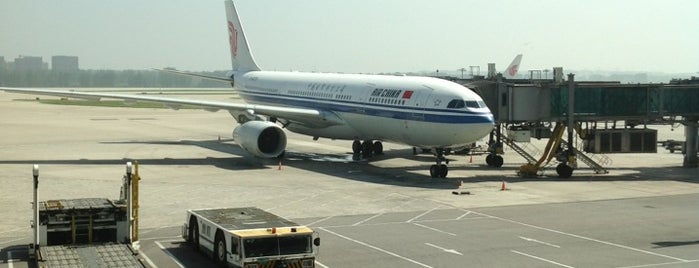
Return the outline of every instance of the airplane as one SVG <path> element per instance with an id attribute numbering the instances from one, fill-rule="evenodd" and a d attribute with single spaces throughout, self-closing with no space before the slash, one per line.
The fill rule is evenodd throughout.
<path id="1" fill-rule="evenodd" d="M 522 54 L 518 54 L 513 60 L 510 64 L 505 70 L 504 74 L 503 75 L 505 78 L 510 79 L 515 78 L 518 72 L 520 64 L 522 58 Z"/>
<path id="2" fill-rule="evenodd" d="M 494 117 L 482 99 L 470 89 L 459 84 L 437 78 L 409 76 L 262 71 L 254 59 L 234 3 L 228 0 L 225 3 L 232 66 L 232 70 L 224 77 L 207 76 L 172 70 L 161 70 L 173 73 L 196 76 L 230 83 L 234 90 L 247 103 L 237 103 L 134 95 L 40 89 L 0 87 L 0 89 L 8 92 L 90 99 L 117 99 L 131 101 L 146 101 L 164 103 L 171 106 L 190 105 L 211 111 L 227 110 L 239 124 L 232 132 L 233 140 L 242 148 L 254 156 L 262 158 L 282 157 L 286 149 L 287 139 L 284 129 L 313 137 L 346 140 L 352 140 L 352 154 L 366 157 L 383 152 L 382 140 L 421 148 L 432 148 L 436 157 L 435 164 L 430 166 L 430 175 L 434 178 L 446 178 L 448 171 L 445 149 L 467 145 L 489 134 L 494 126 Z"/>

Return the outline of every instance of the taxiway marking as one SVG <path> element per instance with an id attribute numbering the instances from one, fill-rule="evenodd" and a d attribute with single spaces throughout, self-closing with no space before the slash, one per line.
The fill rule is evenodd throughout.
<path id="1" fill-rule="evenodd" d="M 420 266 L 423 267 L 429 268 L 433 268 L 433 267 L 422 263 L 417 261 L 400 255 L 389 251 L 369 244 L 337 233 L 326 229 L 327 228 L 320 227 L 319 229 L 347 240 L 356 243 L 370 248 L 381 252 L 407 261 Z"/>
<path id="2" fill-rule="evenodd" d="M 448 253 L 455 254 L 463 256 L 463 254 L 453 249 L 447 249 L 443 247 L 438 246 L 430 243 L 423 243 L 426 245 L 443 251 Z"/>
<path id="3" fill-rule="evenodd" d="M 518 237 L 526 241 L 533 242 L 557 248 L 561 248 L 560 246 L 553 244 L 541 241 L 534 239 L 521 236 Z"/>
<path id="4" fill-rule="evenodd" d="M 546 262 L 563 267 L 569 268 L 573 268 L 575 267 L 571 266 L 563 264 L 550 260 L 536 256 L 521 252 L 515 250 L 511 250 L 511 252 L 528 257 Z"/>

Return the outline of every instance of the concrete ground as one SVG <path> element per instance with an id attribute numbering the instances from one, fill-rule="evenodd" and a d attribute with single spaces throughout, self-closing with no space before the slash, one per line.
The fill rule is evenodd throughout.
<path id="1" fill-rule="evenodd" d="M 525 160 L 510 150 L 506 150 L 504 167 L 498 169 L 485 166 L 484 155 L 464 156 L 452 155 L 448 179 L 430 179 L 428 170 L 433 161 L 432 155 L 412 155 L 412 149 L 404 145 L 385 144 L 385 154 L 368 161 L 351 161 L 351 141 L 313 140 L 309 137 L 289 133 L 288 157 L 282 161 L 256 159 L 247 155 L 228 138 L 236 123 L 227 112 L 209 112 L 198 110 L 137 109 L 51 105 L 16 100 L 34 98 L 27 95 L 0 93 L 0 220 L 0 267 L 23 267 L 27 265 L 23 247 L 30 242 L 30 228 L 32 189 L 31 165 L 40 164 L 40 200 L 96 197 L 117 198 L 126 160 L 136 159 L 141 165 L 140 220 L 142 256 L 156 267 L 195 267 L 212 265 L 210 260 L 183 247 L 179 232 L 187 208 L 256 206 L 315 228 L 323 239 L 317 267 L 343 267 L 377 265 L 385 267 L 557 267 L 697 267 L 699 258 L 699 180 L 696 169 L 681 168 L 683 155 L 659 148 L 657 154 L 627 154 L 609 155 L 612 161 L 609 174 L 599 175 L 581 165 L 569 179 L 558 179 L 552 167 L 540 178 L 520 178 L 514 173 Z M 660 139 L 683 140 L 683 128 L 658 127 Z M 207 94 L 206 98 L 228 100 L 227 96 Z M 471 195 L 452 195 L 454 190 L 469 191 Z M 543 149 L 543 141 L 533 141 L 536 146 Z M 499 191 L 504 181 L 509 190 Z"/>

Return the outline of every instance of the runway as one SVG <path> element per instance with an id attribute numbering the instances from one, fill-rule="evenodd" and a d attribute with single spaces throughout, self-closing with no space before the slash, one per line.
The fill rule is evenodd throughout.
<path id="1" fill-rule="evenodd" d="M 547 176 L 540 178 L 518 178 L 514 171 L 525 161 L 511 151 L 506 151 L 504 168 L 488 168 L 482 156 L 451 156 L 449 179 L 430 179 L 428 170 L 433 158 L 428 155 L 413 156 L 410 147 L 385 143 L 385 154 L 369 161 L 351 161 L 349 141 L 313 140 L 309 137 L 289 133 L 288 157 L 282 162 L 250 158 L 228 138 L 236 123 L 225 111 L 212 113 L 198 110 L 137 109 L 51 105 L 16 100 L 34 96 L 1 93 L 0 98 L 0 165 L 3 171 L 0 175 L 0 267 L 27 267 L 24 247 L 30 241 L 31 195 L 31 165 L 37 162 L 41 166 L 40 199 L 91 197 L 117 198 L 126 160 L 138 160 L 141 165 L 141 253 L 155 267 L 197 267 L 213 265 L 207 258 L 186 248 L 178 234 L 188 208 L 256 206 L 314 228 L 320 233 L 322 243 L 316 267 L 383 266 L 390 267 L 696 267 L 699 263 L 699 187 L 696 169 L 681 169 L 682 155 L 659 150 L 658 154 L 610 155 L 614 161 L 609 175 L 597 175 L 583 167 L 567 180 Z M 471 195 L 451 195 L 459 181 Z M 499 191 L 503 181 L 507 183 L 508 191 Z M 227 96 L 210 95 L 206 98 L 227 99 Z M 664 129 L 659 135 L 677 135 Z"/>

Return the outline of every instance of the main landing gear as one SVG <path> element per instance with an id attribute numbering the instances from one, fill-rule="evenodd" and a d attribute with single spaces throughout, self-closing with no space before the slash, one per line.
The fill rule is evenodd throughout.
<path id="1" fill-rule="evenodd" d="M 353 158 L 357 160 L 361 157 L 362 158 L 369 158 L 375 155 L 383 155 L 383 147 L 382 142 L 378 141 L 366 140 L 363 143 L 358 140 L 354 140 L 353 145 L 352 143 Z"/>
<path id="2" fill-rule="evenodd" d="M 449 161 L 445 158 L 444 154 L 445 150 L 442 148 L 437 148 L 436 150 L 435 148 L 436 160 L 436 164 L 431 166 L 430 169 L 430 176 L 433 178 L 446 178 L 446 177 L 448 173 L 448 169 L 447 165 Z M 446 164 L 442 164 L 443 161 Z"/>

